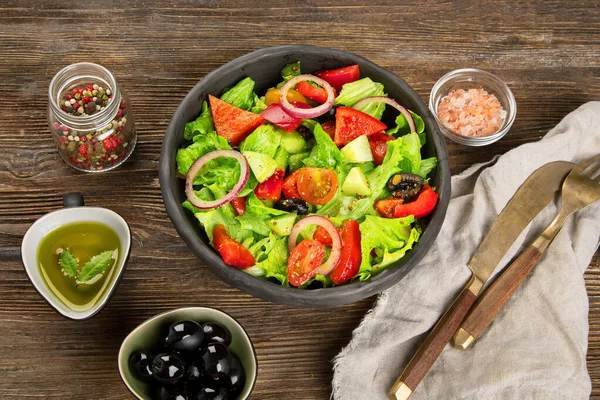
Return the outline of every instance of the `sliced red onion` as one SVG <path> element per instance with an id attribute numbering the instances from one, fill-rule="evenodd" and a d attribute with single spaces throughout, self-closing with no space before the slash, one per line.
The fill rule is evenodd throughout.
<path id="1" fill-rule="evenodd" d="M 185 192 L 188 199 L 196 208 L 204 210 L 216 208 L 225 204 L 233 200 L 241 191 L 245 185 L 249 177 L 249 167 L 246 158 L 239 152 L 231 150 L 215 150 L 204 155 L 193 163 L 186 176 Z M 237 160 L 240 166 L 240 178 L 231 191 L 221 198 L 211 201 L 205 201 L 196 196 L 193 187 L 195 179 L 200 169 L 210 161 L 222 157 L 233 158 Z"/>
<path id="2" fill-rule="evenodd" d="M 413 118 L 409 111 L 403 106 L 394 100 L 388 97 L 380 96 L 374 96 L 365 98 L 354 104 L 353 108 L 357 109 L 363 105 L 373 102 L 381 102 L 389 105 L 399 110 L 402 115 L 406 118 L 411 132 L 416 132 L 416 126 Z"/>
<path id="3" fill-rule="evenodd" d="M 297 118 L 314 118 L 322 115 L 332 108 L 335 98 L 335 92 L 329 83 L 322 79 L 313 75 L 306 74 L 297 76 L 288 81 L 280 90 L 279 97 L 280 103 L 288 114 Z M 319 85 L 325 89 L 328 96 L 326 102 L 316 107 L 307 109 L 296 107 L 287 100 L 287 95 L 288 91 L 301 81 L 311 81 Z"/>
<path id="4" fill-rule="evenodd" d="M 332 246 L 330 254 L 326 262 L 318 268 L 317 272 L 322 275 L 329 275 L 336 266 L 339 261 L 341 253 L 341 238 L 338 231 L 331 221 L 324 217 L 315 215 L 301 219 L 294 225 L 288 238 L 288 249 L 290 254 L 296 246 L 296 242 L 299 234 L 306 227 L 310 225 L 318 225 L 324 228 L 328 232 L 332 239 Z"/>

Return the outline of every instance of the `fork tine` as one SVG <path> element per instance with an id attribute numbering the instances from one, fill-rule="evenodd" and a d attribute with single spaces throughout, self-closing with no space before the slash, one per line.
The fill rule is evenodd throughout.
<path id="1" fill-rule="evenodd" d="M 589 171 L 594 165 L 600 161 L 600 155 L 598 155 L 585 161 L 581 163 L 577 166 L 574 168 L 572 172 L 580 174 L 584 174 L 589 176 L 589 174 L 583 172 L 585 171 Z"/>

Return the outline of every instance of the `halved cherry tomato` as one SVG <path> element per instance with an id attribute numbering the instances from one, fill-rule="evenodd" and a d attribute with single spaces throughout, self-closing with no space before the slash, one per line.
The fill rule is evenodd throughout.
<path id="1" fill-rule="evenodd" d="M 332 238 L 331 237 L 327 231 L 322 227 L 321 226 L 317 226 L 317 228 L 314 234 L 313 239 L 319 242 L 325 246 L 331 248 L 333 244 Z"/>
<path id="2" fill-rule="evenodd" d="M 264 181 L 256 186 L 254 192 L 257 198 L 261 200 L 269 200 L 276 201 L 280 200 L 283 183 L 283 178 L 284 174 L 285 174 L 283 170 L 276 170 L 274 174 Z"/>
<path id="3" fill-rule="evenodd" d="M 284 179 L 282 188 L 283 194 L 286 198 L 292 198 L 301 199 L 300 193 L 298 191 L 297 185 L 297 181 L 298 177 L 301 172 L 301 169 L 298 169 L 290 175 Z"/>
<path id="4" fill-rule="evenodd" d="M 324 88 L 312 86 L 309 82 L 305 81 L 301 81 L 296 85 L 295 90 L 307 98 L 315 101 L 321 104 L 325 103 L 328 97 L 327 92 Z"/>
<path id="5" fill-rule="evenodd" d="M 333 120 L 329 120 L 331 121 L 327 121 L 321 124 L 322 129 L 330 136 L 332 140 L 334 139 L 335 135 L 335 121 Z"/>
<path id="6" fill-rule="evenodd" d="M 279 103 L 279 96 L 280 88 L 272 88 L 267 91 L 265 95 L 265 102 L 267 106 L 275 103 Z M 287 94 L 287 101 L 292 102 L 296 101 L 299 102 L 306 103 L 308 102 L 305 96 L 304 96 L 294 89 L 290 89 Z"/>
<path id="7" fill-rule="evenodd" d="M 220 254 L 226 264 L 236 267 L 243 268 L 247 268 L 255 264 L 255 259 L 249 250 L 229 236 L 224 225 L 220 224 L 213 229 L 213 244 L 215 248 Z"/>
<path id="8" fill-rule="evenodd" d="M 357 220 L 349 220 L 344 221 L 341 235 L 342 243 L 342 249 L 339 262 L 335 268 L 329 276 L 337 284 L 344 282 L 354 277 L 358 272 L 362 261 L 361 254 L 361 233 L 359 228 L 359 224 Z"/>
<path id="9" fill-rule="evenodd" d="M 394 217 L 396 218 L 405 217 L 412 214 L 415 218 L 421 218 L 426 216 L 432 212 L 436 205 L 438 198 L 438 194 L 428 185 L 423 185 L 423 186 L 416 199 L 410 202 L 394 208 Z"/>
<path id="10" fill-rule="evenodd" d="M 334 171 L 323 168 L 301 168 L 297 180 L 297 185 L 298 191 L 302 199 L 311 204 L 317 205 L 321 205 L 326 203 L 332 199 L 337 191 L 338 183 L 337 177 Z"/>
<path id="11" fill-rule="evenodd" d="M 337 69 L 321 71 L 315 73 L 315 75 L 325 80 L 326 81 L 337 90 L 340 91 L 343 85 L 347 83 L 354 82 L 360 78 L 360 67 L 356 64 L 353 65 Z"/>
<path id="12" fill-rule="evenodd" d="M 234 198 L 231 202 L 234 209 L 238 216 L 239 216 L 243 215 L 246 211 L 246 198 L 244 197 L 237 197 L 239 198 Z"/>
<path id="13" fill-rule="evenodd" d="M 288 265 L 287 270 L 289 283 L 296 287 L 300 286 L 305 283 L 316 275 L 317 270 L 322 264 L 325 253 L 325 251 L 321 243 L 314 240 L 304 240 L 298 244 L 291 253 L 288 259 Z"/>
<path id="14" fill-rule="evenodd" d="M 232 146 L 237 146 L 240 142 L 260 125 L 264 122 L 264 118 L 258 115 L 231 105 L 209 94 L 209 100 L 211 112 L 213 119 L 215 128 L 218 135 L 228 139 Z"/>
<path id="15" fill-rule="evenodd" d="M 395 212 L 396 208 L 398 208 L 404 204 L 404 200 L 400 198 L 392 198 L 390 199 L 380 200 L 375 203 L 375 208 L 380 214 L 382 216 L 386 218 L 395 218 Z"/>
<path id="16" fill-rule="evenodd" d="M 336 110 L 335 133 L 334 142 L 338 147 L 345 145 L 356 138 L 362 135 L 366 135 L 368 137 L 384 130 L 387 128 L 385 124 L 365 113 L 353 108 L 347 107 L 338 107 Z"/>
<path id="17" fill-rule="evenodd" d="M 394 136 L 389 135 L 384 132 L 379 132 L 369 137 L 369 143 L 374 160 L 375 165 L 381 165 L 384 159 L 387 152 L 387 142 L 390 141 L 395 140 Z"/>

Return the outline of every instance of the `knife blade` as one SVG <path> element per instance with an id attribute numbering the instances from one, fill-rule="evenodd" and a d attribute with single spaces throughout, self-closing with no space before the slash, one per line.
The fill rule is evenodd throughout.
<path id="1" fill-rule="evenodd" d="M 408 399 L 430 369 L 461 324 L 482 288 L 513 243 L 536 215 L 552 200 L 555 192 L 559 190 L 565 177 L 573 167 L 572 162 L 556 161 L 544 165 L 532 173 L 519 188 L 502 211 L 467 264 L 472 272 L 471 278 L 452 304 L 436 324 L 408 364 L 389 392 L 391 400 Z M 470 334 L 466 331 L 459 336 L 456 346 L 467 340 Z"/>

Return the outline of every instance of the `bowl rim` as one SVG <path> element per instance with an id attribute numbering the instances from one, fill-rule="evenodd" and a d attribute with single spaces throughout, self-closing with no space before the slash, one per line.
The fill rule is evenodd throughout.
<path id="1" fill-rule="evenodd" d="M 85 321 L 92 318 L 103 310 L 115 294 L 121 282 L 129 261 L 131 253 L 133 239 L 130 226 L 124 218 L 118 213 L 108 208 L 91 206 L 80 206 L 76 207 L 71 207 L 54 210 L 43 215 L 31 224 L 23 237 L 20 249 L 20 256 L 21 264 L 31 285 L 43 300 L 56 312 L 61 316 L 68 320 L 77 321 Z M 127 229 L 128 235 L 128 242 L 126 243 L 127 251 L 122 251 L 125 255 L 122 262 L 118 266 L 118 270 L 116 275 L 107 292 L 99 302 L 101 305 L 93 312 L 82 317 L 78 317 L 79 312 L 74 312 L 68 315 L 60 311 L 40 290 L 31 276 L 29 270 L 25 264 L 24 249 L 23 244 L 28 236 L 28 234 L 31 230 L 38 222 L 42 222 L 46 219 L 54 217 L 55 214 L 65 212 L 71 211 L 80 208 L 87 211 L 102 210 L 113 214 L 122 222 Z M 92 222 L 104 223 L 96 220 Z"/>
<path id="2" fill-rule="evenodd" d="M 226 312 L 220 309 L 212 307 L 192 306 L 188 307 L 183 307 L 166 311 L 155 315 L 145 320 L 139 324 L 122 340 L 117 357 L 117 366 L 120 378 L 131 394 L 138 399 L 145 400 L 133 390 L 123 375 L 122 369 L 127 367 L 121 363 L 122 356 L 124 351 L 124 343 L 135 333 L 142 330 L 144 326 L 153 321 L 174 314 L 184 311 L 202 311 L 207 310 L 212 312 L 214 311 L 232 320 L 242 331 L 249 344 L 255 369 L 254 379 L 252 381 L 248 395 L 250 395 L 254 388 L 258 377 L 258 362 L 255 349 L 252 341 L 248 333 L 243 326 L 237 319 Z"/>
<path id="3" fill-rule="evenodd" d="M 517 112 L 517 105 L 515 97 L 507 83 L 502 80 L 498 76 L 487 71 L 475 68 L 462 68 L 454 70 L 448 72 L 438 79 L 431 89 L 428 103 L 429 109 L 443 135 L 454 142 L 469 146 L 476 147 L 485 146 L 496 142 L 505 136 L 512 126 L 516 118 Z M 439 118 L 436 111 L 438 104 L 434 104 L 434 97 L 440 90 L 443 85 L 457 78 L 467 76 L 475 77 L 480 76 L 484 76 L 498 83 L 508 98 L 509 112 L 503 126 L 496 132 L 491 135 L 483 137 L 474 137 L 464 136 L 454 132 L 447 128 Z"/>
<path id="4" fill-rule="evenodd" d="M 178 107 L 168 125 L 163 142 L 159 164 L 159 179 L 165 208 L 176 230 L 188 247 L 203 262 L 223 281 L 252 295 L 274 303 L 297 307 L 316 308 L 326 308 L 351 303 L 376 294 L 388 288 L 402 279 L 407 272 L 407 268 L 421 260 L 427 250 L 424 244 L 436 238 L 443 224 L 450 197 L 450 171 L 446 143 L 431 112 L 421 97 L 401 78 L 390 71 L 360 56 L 349 52 L 310 45 L 296 44 L 263 48 L 241 56 L 213 70 L 198 82 L 188 93 Z M 226 265 L 218 254 L 208 245 L 204 243 L 189 222 L 189 216 L 177 200 L 175 187 L 169 183 L 171 172 L 175 166 L 175 152 L 170 148 L 178 146 L 175 127 L 183 118 L 185 104 L 201 97 L 205 83 L 230 70 L 243 71 L 244 65 L 260 62 L 261 58 L 272 57 L 284 57 L 292 53 L 308 53 L 325 55 L 329 58 L 349 59 L 356 63 L 368 65 L 381 76 L 397 85 L 399 90 L 418 103 L 422 109 L 420 113 L 428 126 L 428 139 L 432 140 L 438 160 L 438 172 L 440 179 L 438 204 L 420 240 L 413 248 L 411 258 L 403 263 L 392 267 L 366 281 L 333 287 L 308 290 L 287 287 L 254 277 L 238 269 Z"/>

